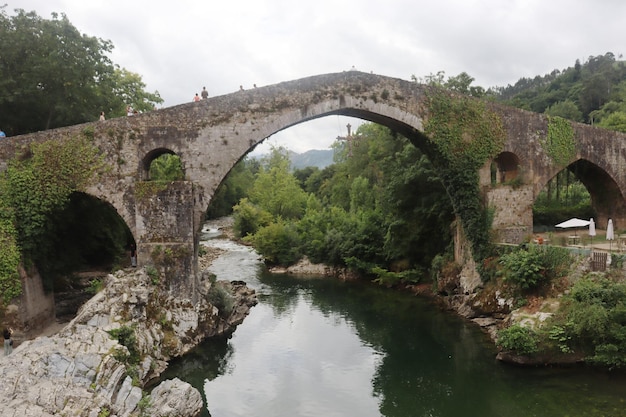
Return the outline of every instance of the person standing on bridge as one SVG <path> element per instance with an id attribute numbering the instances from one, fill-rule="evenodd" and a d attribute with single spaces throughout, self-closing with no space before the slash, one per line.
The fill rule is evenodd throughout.
<path id="1" fill-rule="evenodd" d="M 202 99 L 204 100 L 208 99 L 208 94 L 209 96 L 207 89 L 206 91 L 206 87 L 203 87 L 201 94 Z"/>
<path id="2" fill-rule="evenodd" d="M 103 110 L 100 114 L 99 119 L 100 121 L 104 121 L 105 119 L 105 114 Z"/>
<path id="3" fill-rule="evenodd" d="M 196 102 L 200 101 L 200 95 L 199 97 L 198 93 L 196 93 L 193 99 L 194 102 Z"/>

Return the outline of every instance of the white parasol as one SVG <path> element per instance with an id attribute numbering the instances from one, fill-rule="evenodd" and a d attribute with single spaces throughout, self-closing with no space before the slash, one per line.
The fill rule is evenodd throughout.
<path id="1" fill-rule="evenodd" d="M 563 222 L 556 225 L 555 226 L 555 227 L 562 228 L 572 228 L 574 229 L 589 226 L 590 222 L 586 220 L 584 220 L 577 218 L 573 218 Z M 578 239 L 577 234 L 575 229 L 574 231 L 574 235 L 576 240 Z"/>
<path id="2" fill-rule="evenodd" d="M 608 222 L 606 233 L 606 240 L 609 240 L 610 242 L 610 252 L 612 248 L 612 239 L 613 241 L 615 237 L 614 234 L 614 228 L 612 219 L 609 219 Z"/>
<path id="3" fill-rule="evenodd" d="M 591 221 L 584 220 L 577 218 L 573 218 L 563 222 L 556 225 L 555 226 L 555 227 L 564 228 L 576 228 L 585 227 L 589 225 Z"/>

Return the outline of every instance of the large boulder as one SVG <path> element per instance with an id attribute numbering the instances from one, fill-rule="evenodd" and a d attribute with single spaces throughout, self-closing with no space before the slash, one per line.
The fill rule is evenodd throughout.
<path id="1" fill-rule="evenodd" d="M 65 415 L 96 417 L 100 415 L 121 416 L 138 416 L 149 408 L 151 416 L 166 416 L 195 417 L 202 408 L 201 394 L 194 388 L 180 380 L 163 381 L 148 396 L 142 387 L 164 369 L 169 359 L 183 354 L 207 337 L 230 331 L 242 321 L 256 301 L 256 295 L 242 283 L 214 282 L 209 281 L 201 283 L 207 294 L 195 303 L 173 297 L 142 269 L 129 272 L 120 271 L 106 277 L 104 288 L 84 305 L 73 320 L 56 335 L 23 342 L 11 355 L 0 358 L 0 367 L 3 371 L 0 383 L 0 415 L 39 416 Z M 218 285 L 224 297 L 230 297 L 229 311 L 221 311 L 208 301 L 211 287 Z"/>

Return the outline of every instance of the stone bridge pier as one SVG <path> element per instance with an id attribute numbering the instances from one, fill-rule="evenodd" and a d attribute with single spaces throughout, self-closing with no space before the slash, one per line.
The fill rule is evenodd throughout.
<path id="1" fill-rule="evenodd" d="M 197 287 L 198 272 L 197 267 L 198 230 L 201 228 L 202 212 L 196 210 L 194 202 L 198 201 L 199 196 L 195 194 L 194 183 L 187 181 L 176 181 L 165 185 L 152 182 L 140 182 L 136 184 L 135 238 L 137 245 L 137 256 L 138 266 L 148 266 L 148 274 L 152 274 L 150 268 L 155 268 L 155 278 L 166 279 L 165 286 L 172 294 L 195 302 L 198 296 Z"/>

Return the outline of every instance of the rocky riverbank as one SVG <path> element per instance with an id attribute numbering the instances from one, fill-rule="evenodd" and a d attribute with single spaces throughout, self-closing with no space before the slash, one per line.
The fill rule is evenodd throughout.
<path id="1" fill-rule="evenodd" d="M 241 282 L 212 281 L 208 275 L 201 280 L 203 297 L 196 303 L 176 298 L 159 286 L 158 280 L 144 269 L 119 271 L 104 278 L 103 288 L 80 309 L 77 316 L 57 334 L 23 342 L 12 354 L 0 359 L 3 376 L 0 380 L 0 414 L 8 416 L 49 416 L 56 415 L 79 416 L 197 416 L 203 406 L 201 394 L 188 384 L 177 379 L 165 381 L 155 387 L 150 394 L 142 388 L 166 368 L 168 360 L 187 352 L 205 338 L 232 331 L 245 317 L 256 302 L 256 295 Z"/>

